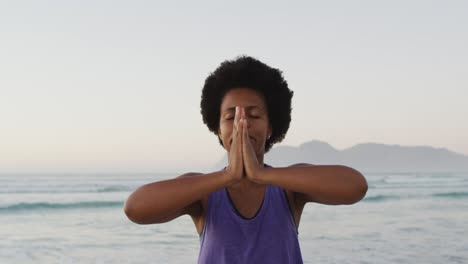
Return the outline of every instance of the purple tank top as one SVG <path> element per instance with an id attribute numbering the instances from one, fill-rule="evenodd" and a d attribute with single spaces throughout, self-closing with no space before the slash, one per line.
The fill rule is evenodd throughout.
<path id="1" fill-rule="evenodd" d="M 273 263 L 292 264 L 303 263 L 298 238 L 298 231 L 290 209 L 285 191 L 277 186 L 267 184 L 263 202 L 257 214 L 252 218 L 246 219 L 238 213 L 225 188 L 215 191 L 209 195 L 204 227 L 200 239 L 199 264 L 224 264 Z"/>

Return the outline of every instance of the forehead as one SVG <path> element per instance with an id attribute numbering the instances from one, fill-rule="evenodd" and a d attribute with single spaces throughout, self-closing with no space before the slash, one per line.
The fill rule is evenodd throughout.
<path id="1" fill-rule="evenodd" d="M 231 110 L 237 106 L 254 108 L 258 108 L 265 109 L 266 107 L 265 101 L 262 95 L 254 90 L 247 88 L 234 88 L 227 92 L 224 96 L 221 103 L 221 111 Z"/>

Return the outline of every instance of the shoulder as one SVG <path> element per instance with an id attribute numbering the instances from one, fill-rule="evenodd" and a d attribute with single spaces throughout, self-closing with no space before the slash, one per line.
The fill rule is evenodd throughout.
<path id="1" fill-rule="evenodd" d="M 186 177 L 190 177 L 202 175 L 202 173 L 194 172 L 189 172 L 184 174 L 183 174 L 177 177 L 178 178 Z"/>
<path id="2" fill-rule="evenodd" d="M 293 164 L 286 167 L 299 167 L 310 166 L 314 166 L 313 164 L 303 163 L 295 163 L 297 164 Z M 265 164 L 266 167 L 275 168 L 275 167 L 268 164 Z"/>
<path id="3" fill-rule="evenodd" d="M 313 164 L 303 163 L 299 163 L 291 165 L 288 167 L 301 167 L 310 166 L 314 166 Z"/>
<path id="4" fill-rule="evenodd" d="M 206 195 L 197 200 L 184 208 L 184 214 L 188 214 L 192 219 L 194 223 L 198 233 L 201 236 L 205 220 L 205 214 L 208 202 L 208 196 L 210 195 Z M 190 172 L 179 176 L 176 178 L 191 177 L 197 177 L 201 175 L 203 175 L 203 173 L 194 172 Z"/>
<path id="5" fill-rule="evenodd" d="M 293 190 L 284 189 L 286 193 L 288 199 L 289 206 L 292 212 L 293 218 L 297 227 L 299 226 L 300 221 L 305 203 L 303 198 L 301 195 L 301 193 L 292 191 Z M 304 163 L 299 163 L 288 166 L 289 167 L 298 167 L 313 166 L 312 164 Z"/>
<path id="6" fill-rule="evenodd" d="M 303 208 L 306 203 L 306 199 L 302 193 L 298 192 L 288 191 L 290 195 L 294 202 L 295 206 L 299 208 Z M 315 166 L 314 164 L 304 163 L 298 163 L 294 164 L 287 167 L 300 167 Z"/>
<path id="7" fill-rule="evenodd" d="M 206 204 L 205 200 L 207 200 L 207 197 L 203 197 L 188 205 L 184 208 L 184 213 L 196 218 L 201 216 L 203 213 L 204 209 L 204 205 Z M 177 178 L 192 177 L 196 177 L 204 174 L 196 172 L 189 172 L 187 173 L 186 173 L 176 177 Z"/>

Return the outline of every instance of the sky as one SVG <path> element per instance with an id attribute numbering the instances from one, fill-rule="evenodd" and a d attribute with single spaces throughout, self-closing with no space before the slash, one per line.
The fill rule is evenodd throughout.
<path id="1" fill-rule="evenodd" d="M 223 61 L 241 55 L 252 56 L 281 71 L 294 93 L 292 119 L 289 131 L 281 145 L 297 146 L 311 140 L 325 141 L 340 150 L 365 142 L 445 148 L 468 156 L 468 1 L 162 1 L 110 1 L 0 1 L 0 173 L 105 172 L 171 172 L 207 170 L 222 158 L 225 152 L 214 135 L 203 125 L 199 107 L 202 86 L 206 77 Z"/>

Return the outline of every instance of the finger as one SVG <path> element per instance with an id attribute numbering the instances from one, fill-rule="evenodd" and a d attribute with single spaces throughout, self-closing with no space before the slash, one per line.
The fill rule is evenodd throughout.
<path id="1" fill-rule="evenodd" d="M 243 140 L 241 132 L 242 132 L 244 127 L 244 123 L 240 121 L 239 124 L 239 130 L 236 136 L 238 138 L 237 142 L 238 148 L 238 154 L 239 152 L 242 157 L 242 150 Z"/>
<path id="2" fill-rule="evenodd" d="M 232 144 L 231 146 L 235 147 L 233 148 L 237 148 L 241 149 L 242 139 L 242 135 L 241 133 L 243 125 L 240 119 L 239 121 L 236 129 L 233 130 L 232 135 Z"/>
<path id="3" fill-rule="evenodd" d="M 238 121 L 237 130 L 235 131 L 234 132 L 235 137 L 240 140 L 241 140 L 242 135 L 241 133 L 243 129 L 243 126 L 242 119 L 239 119 Z"/>
<path id="4" fill-rule="evenodd" d="M 245 122 L 244 124 L 245 120 L 244 118 L 241 119 L 242 123 L 242 129 L 241 134 L 244 140 L 245 134 Z"/>
<path id="5" fill-rule="evenodd" d="M 242 135 L 238 132 L 243 130 L 242 129 L 243 125 L 242 122 L 239 122 L 239 128 L 238 126 L 239 131 L 234 131 L 231 145 L 231 149 L 230 151 L 233 163 L 233 166 L 237 169 L 241 169 L 243 157 L 242 156 Z"/>
<path id="6" fill-rule="evenodd" d="M 248 128 L 247 119 L 243 118 L 245 119 L 242 119 L 242 136 L 243 142 L 242 142 L 244 147 L 247 147 L 248 142 L 249 144 L 249 139 Z"/>
<path id="7" fill-rule="evenodd" d="M 241 113 L 240 112 L 240 107 L 238 106 L 236 106 L 235 109 L 234 125 L 234 129 L 237 130 L 238 130 L 239 122 Z"/>
<path id="8" fill-rule="evenodd" d="M 256 158 L 254 149 L 249 137 L 248 126 L 248 121 L 247 119 L 243 119 L 242 126 L 242 154 L 244 163 L 246 167 L 246 169 L 252 168 L 253 165 L 257 163 L 257 158 Z"/>

